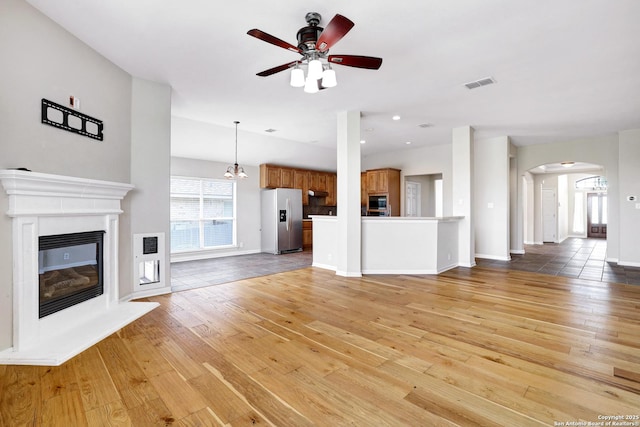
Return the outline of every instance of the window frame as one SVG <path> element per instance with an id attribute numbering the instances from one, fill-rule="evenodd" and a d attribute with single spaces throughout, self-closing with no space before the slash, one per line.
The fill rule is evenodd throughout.
<path id="1" fill-rule="evenodd" d="M 175 220 L 171 217 L 171 208 L 170 211 L 170 236 L 173 231 L 172 229 L 174 222 L 198 222 L 198 247 L 193 247 L 186 249 L 174 249 L 170 244 L 170 254 L 176 254 L 212 251 L 223 249 L 237 248 L 237 187 L 236 182 L 224 179 L 176 175 L 170 175 L 170 202 L 179 198 L 189 199 L 198 198 L 198 218 Z M 213 182 L 231 184 L 232 216 L 208 217 L 204 217 L 205 211 L 204 204 L 206 199 L 215 199 L 215 196 L 205 194 L 204 189 L 205 187 L 204 182 Z M 232 229 L 231 244 L 218 245 L 212 246 L 205 246 L 205 223 L 208 221 L 231 221 L 232 225 Z M 199 194 L 173 193 L 171 190 L 171 180 L 178 179 L 197 181 L 199 186 Z"/>

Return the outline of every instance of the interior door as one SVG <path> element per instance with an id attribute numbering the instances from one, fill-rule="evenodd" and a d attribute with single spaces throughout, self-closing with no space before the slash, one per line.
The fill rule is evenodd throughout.
<path id="1" fill-rule="evenodd" d="M 556 236 L 557 224 L 556 209 L 557 205 L 556 198 L 556 192 L 552 189 L 542 189 L 542 208 L 543 230 L 543 242 L 556 242 Z"/>
<path id="2" fill-rule="evenodd" d="M 602 238 L 606 238 L 607 228 L 607 195 L 604 193 L 589 193 L 587 197 L 587 237 Z"/>
<path id="3" fill-rule="evenodd" d="M 407 181 L 406 184 L 405 196 L 406 200 L 405 209 L 405 215 L 411 217 L 416 217 L 421 216 L 420 197 L 420 184 L 415 182 L 411 182 Z"/>

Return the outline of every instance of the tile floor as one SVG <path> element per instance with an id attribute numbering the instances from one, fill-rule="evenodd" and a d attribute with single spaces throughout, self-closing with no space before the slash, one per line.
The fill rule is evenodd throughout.
<path id="1" fill-rule="evenodd" d="M 312 251 L 304 251 L 278 255 L 261 253 L 255 254 L 234 256 L 202 260 L 171 263 L 171 282 L 172 292 L 224 283 L 239 280 L 303 268 L 312 265 Z"/>
<path id="2" fill-rule="evenodd" d="M 608 282 L 614 282 L 640 285 L 640 268 L 619 266 L 615 263 L 610 263 L 605 261 L 606 256 L 607 244 L 605 239 L 591 239 L 569 238 L 560 244 L 548 243 L 541 245 L 525 245 L 525 255 L 512 255 L 512 261 L 500 261 L 484 259 L 475 259 L 478 266 L 536 272 L 540 273 Z"/>
<path id="3" fill-rule="evenodd" d="M 533 272 L 607 282 L 613 282 L 640 285 L 640 268 L 619 266 L 605 261 L 606 255 L 606 239 L 588 239 L 570 238 L 559 244 L 549 243 L 542 245 L 525 245 L 525 255 L 512 255 L 512 261 L 500 261 L 484 259 L 476 259 L 477 266 Z M 312 265 L 312 250 L 295 253 L 276 255 L 263 253 L 176 263 L 171 264 L 172 290 L 177 291 L 213 285 L 307 267 Z"/>

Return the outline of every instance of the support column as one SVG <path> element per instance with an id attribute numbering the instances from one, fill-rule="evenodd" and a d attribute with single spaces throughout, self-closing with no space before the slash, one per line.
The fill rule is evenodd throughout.
<path id="1" fill-rule="evenodd" d="M 361 220 L 360 197 L 360 173 L 361 169 L 360 148 L 360 111 L 355 111 L 338 112 L 337 119 L 337 225 L 337 261 L 336 275 L 348 277 L 361 277 Z"/>
<path id="2" fill-rule="evenodd" d="M 473 152 L 473 129 L 469 125 L 452 129 L 452 192 L 453 206 L 452 215 L 465 217 L 459 221 L 458 242 L 458 255 L 459 265 L 465 267 L 475 267 L 475 246 L 473 212 L 473 179 L 474 175 Z"/>

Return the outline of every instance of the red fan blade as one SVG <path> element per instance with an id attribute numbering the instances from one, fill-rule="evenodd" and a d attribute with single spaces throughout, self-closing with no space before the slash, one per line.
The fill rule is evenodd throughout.
<path id="1" fill-rule="evenodd" d="M 341 39 L 344 35 L 348 33 L 355 24 L 351 20 L 337 13 L 324 29 L 316 43 L 316 49 L 321 52 L 325 52 Z"/>
<path id="2" fill-rule="evenodd" d="M 260 72 L 255 75 L 259 76 L 264 77 L 272 75 L 279 72 L 283 71 L 296 65 L 300 61 L 294 61 L 294 62 L 283 64 L 279 66 Z"/>
<path id="3" fill-rule="evenodd" d="M 301 49 L 286 42 L 276 37 L 262 31 L 258 29 L 252 29 L 247 32 L 247 34 L 254 37 L 266 42 L 285 49 L 298 53 L 302 53 Z"/>
<path id="4" fill-rule="evenodd" d="M 383 62 L 382 58 L 354 55 L 329 55 L 327 60 L 331 63 L 354 67 L 360 68 L 373 69 L 378 70 Z"/>

